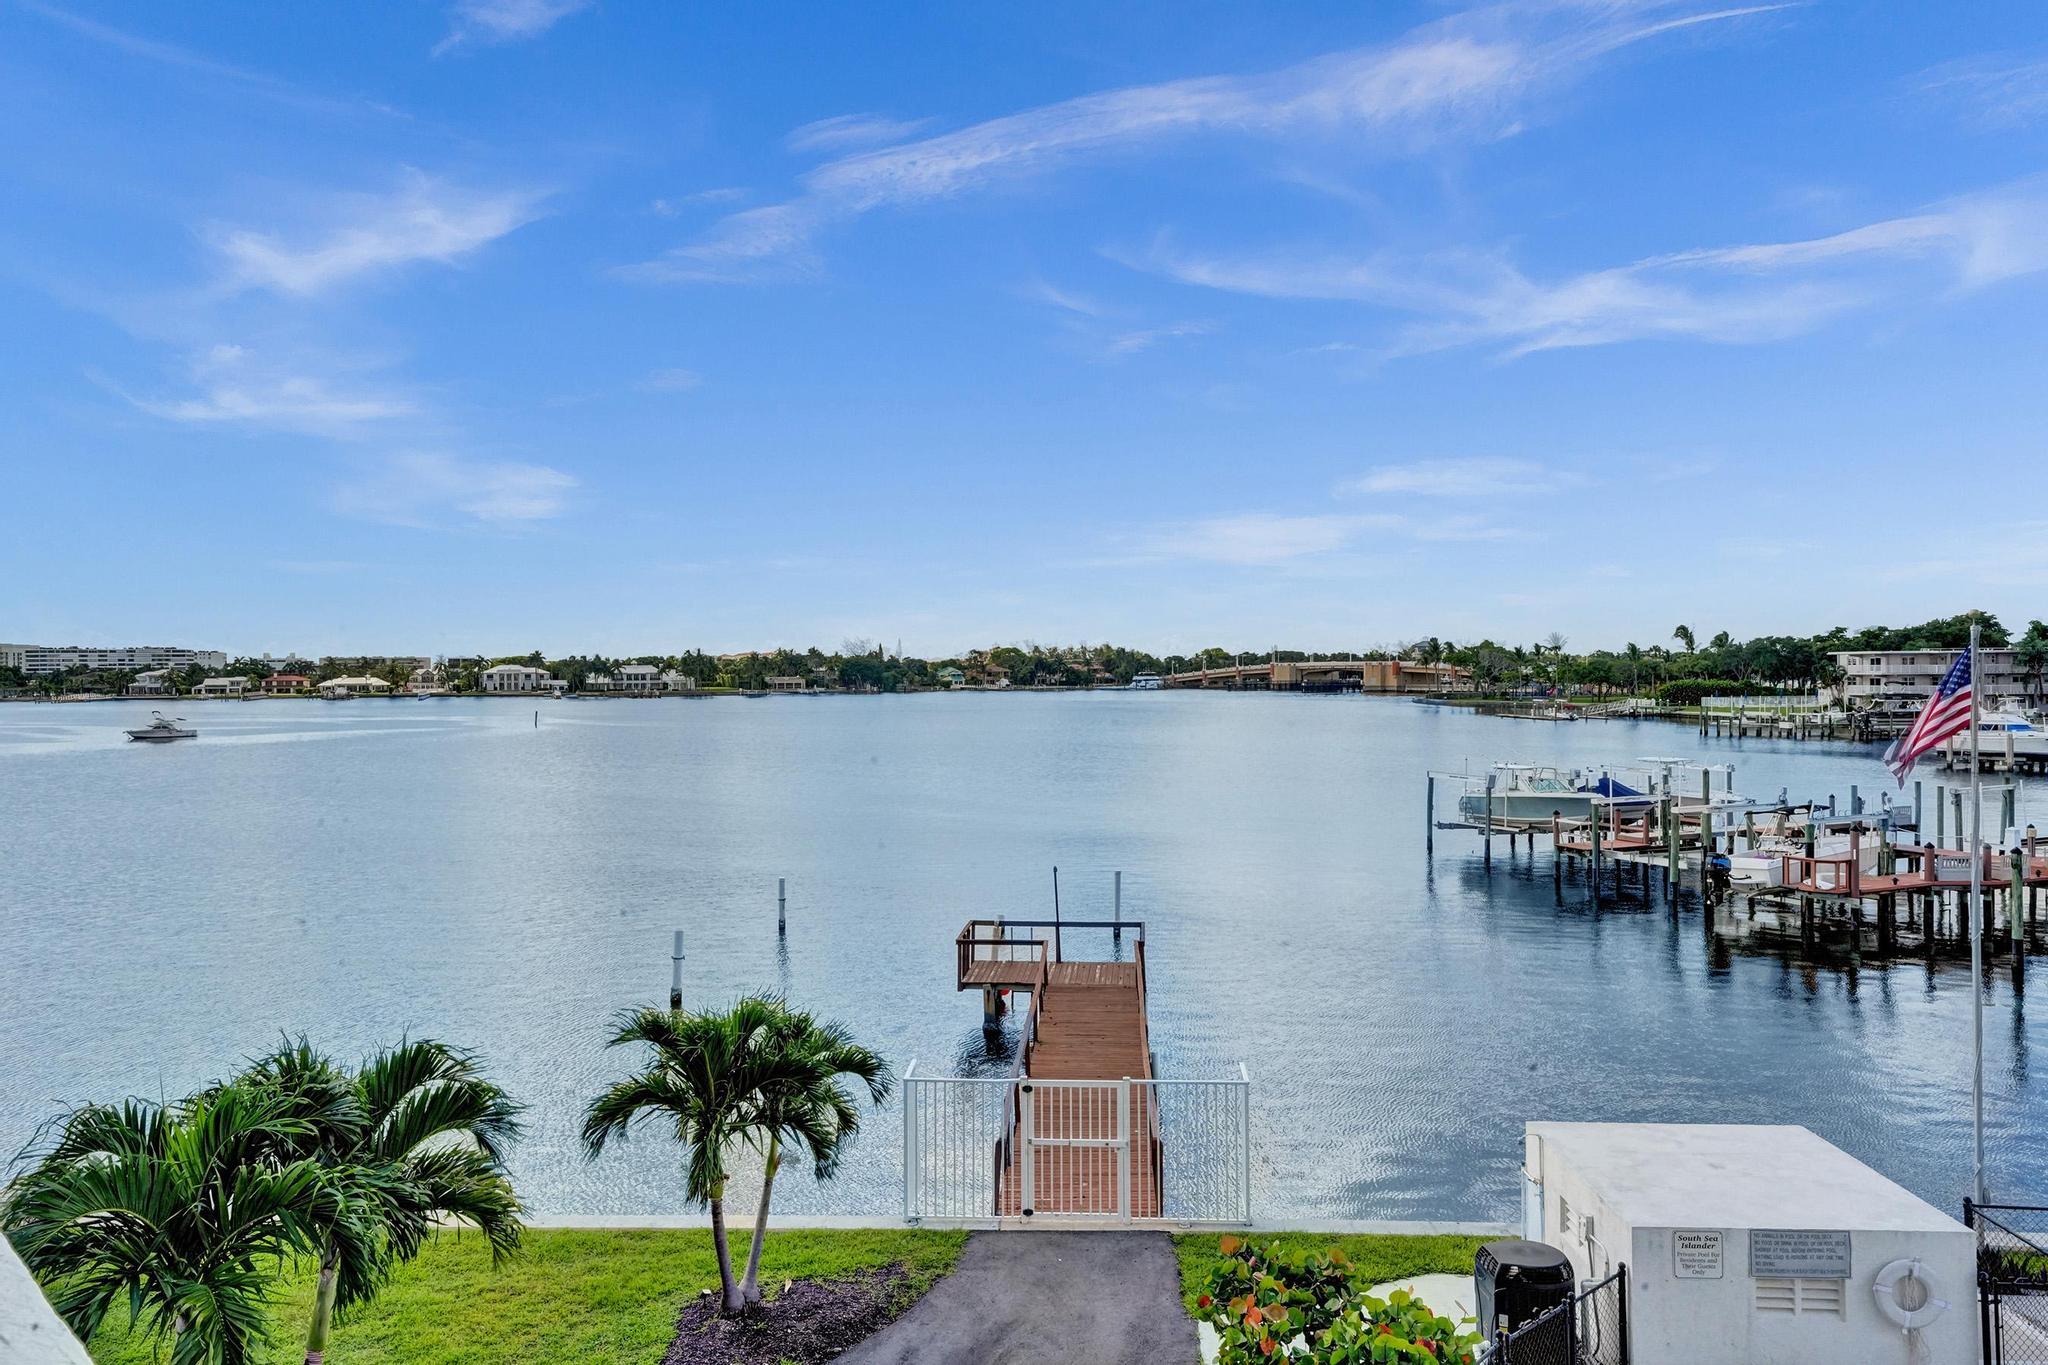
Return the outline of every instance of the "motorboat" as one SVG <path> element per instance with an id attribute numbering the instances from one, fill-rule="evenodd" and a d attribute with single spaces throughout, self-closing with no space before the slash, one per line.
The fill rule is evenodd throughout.
<path id="1" fill-rule="evenodd" d="M 2013 760 L 2048 760 L 2048 728 L 2009 699 L 2003 699 L 1997 709 L 1980 712 L 1977 730 L 1978 751 L 1983 758 L 2002 762 Z M 1943 742 L 1944 755 L 1952 763 L 1968 764 L 1971 737 L 1966 730 Z"/>
<path id="2" fill-rule="evenodd" d="M 1165 683 L 1159 674 L 1147 672 L 1142 672 L 1133 676 L 1128 686 L 1128 690 L 1162 690 Z"/>
<path id="3" fill-rule="evenodd" d="M 1467 790 L 1459 797 L 1459 818 L 1473 825 L 1501 829 L 1549 828 L 1553 821 L 1583 822 L 1598 812 L 1640 813 L 1670 798 L 1679 814 L 1691 815 L 1707 805 L 1717 809 L 1742 800 L 1726 790 L 1707 792 L 1701 776 L 1713 770 L 1686 759 L 1646 758 L 1629 767 L 1567 770 L 1552 766 L 1506 763 L 1494 764 L 1488 776 L 1467 776 Z"/>
<path id="4" fill-rule="evenodd" d="M 1604 773 L 1590 778 L 1584 773 L 1547 766 L 1503 763 L 1494 765 L 1488 789 L 1467 791 L 1459 800 L 1460 817 L 1472 823 L 1500 828 L 1511 827 L 1548 826 L 1554 817 L 1567 821 L 1583 821 L 1591 817 L 1598 806 L 1652 804 L 1655 798 Z"/>
<path id="5" fill-rule="evenodd" d="M 197 737 L 198 731 L 181 726 L 182 718 L 174 719 L 165 718 L 160 711 L 152 711 L 152 722 L 148 726 L 127 731 L 130 740 L 151 743 L 164 743 L 182 739 L 192 739 Z"/>

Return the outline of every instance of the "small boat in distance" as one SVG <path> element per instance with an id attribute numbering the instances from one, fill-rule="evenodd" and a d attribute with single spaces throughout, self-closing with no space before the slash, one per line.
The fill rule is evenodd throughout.
<path id="1" fill-rule="evenodd" d="M 1128 686 L 1128 690 L 1161 690 L 1164 686 L 1163 679 L 1157 673 L 1141 672 L 1133 676 Z"/>
<path id="2" fill-rule="evenodd" d="M 175 720 L 165 718 L 160 711 L 152 711 L 152 723 L 146 727 L 126 731 L 130 740 L 154 743 L 163 743 L 181 739 L 197 738 L 196 730 L 181 727 L 182 717 Z"/>

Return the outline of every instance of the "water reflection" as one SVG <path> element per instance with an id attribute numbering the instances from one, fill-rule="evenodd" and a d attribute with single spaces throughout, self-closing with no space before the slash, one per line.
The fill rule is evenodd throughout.
<path id="1" fill-rule="evenodd" d="M 149 708 L 0 706 L 0 860 L 0 990 L 21 1044 L 0 1054 L 0 1146 L 13 1151 L 55 1103 L 196 1085 L 288 1028 L 350 1054 L 411 1031 L 476 1045 L 534 1108 L 515 1168 L 539 1211 L 680 1212 L 673 1153 L 650 1141 L 593 1167 L 578 1152 L 577 1113 L 610 1071 L 603 1024 L 619 1006 L 666 998 L 670 931 L 688 932 L 685 995 L 692 1003 L 779 989 L 903 1063 L 985 1076 L 1009 1071 L 1020 1020 L 984 1036 L 978 996 L 954 992 L 952 940 L 967 917 L 1050 918 L 1050 867 L 1060 865 L 1063 919 L 1110 918 L 1118 869 L 1126 918 L 1145 920 L 1152 1043 L 1168 1075 L 1254 1075 L 1257 1205 L 1271 1216 L 1512 1217 L 1521 1123 L 1528 1118 L 1793 1122 L 1809 1125 L 1946 1208 L 1960 1199 L 1968 1171 L 1969 949 L 1902 916 L 1896 934 L 1729 900 L 1707 911 L 1689 881 L 1670 897 L 1658 870 L 1608 867 L 1595 895 L 1584 866 L 1442 830 L 1429 857 L 1419 828 L 1423 772 L 1498 758 L 1571 765 L 1674 752 L 1738 764 L 1738 789 L 1818 798 L 1878 778 L 1873 751 L 1841 744 L 1714 740 L 1651 722 L 1538 725 L 1376 699 L 1160 694 L 550 705 L 471 703 L 211 703 L 184 708 L 203 738 L 155 753 L 112 737 Z M 2048 1193 L 2048 1138 L 2036 1126 L 2023 963 L 1999 941 L 1985 970 L 1992 1167 L 2002 1193 Z M 833 1185 L 776 1192 L 791 1211 L 889 1211 L 899 1200 L 900 1123 L 873 1121 Z M 1069 956 L 1131 957 L 1136 935 L 1066 929 Z M 805 890 L 776 934 L 775 878 Z M 2048 823 L 2041 783 L 2021 791 L 2022 818 Z"/>

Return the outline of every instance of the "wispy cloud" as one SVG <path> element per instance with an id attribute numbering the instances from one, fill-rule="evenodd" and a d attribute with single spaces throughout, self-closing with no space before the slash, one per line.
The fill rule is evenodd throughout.
<path id="1" fill-rule="evenodd" d="M 2048 54 L 1995 53 L 1943 63 L 1921 72 L 1915 82 L 1920 92 L 1955 102 L 1975 121 L 1991 129 L 2012 129 L 2048 119 Z"/>
<path id="2" fill-rule="evenodd" d="M 1349 554 L 1370 541 L 1401 542 L 1479 542 L 1524 539 L 1524 533 L 1468 515 L 1416 517 L 1390 513 L 1343 514 L 1339 513 L 1286 514 L 1257 511 L 1151 526 L 1121 538 L 1126 561 L 1194 561 L 1246 567 L 1281 566 L 1315 558 Z"/>
<path id="3" fill-rule="evenodd" d="M 986 121 L 964 129 L 829 160 L 801 179 L 802 193 L 786 202 L 733 215 L 701 238 L 621 273 L 654 282 L 714 282 L 785 278 L 810 269 L 813 238 L 822 227 L 885 207 L 924 203 L 969 193 L 1000 182 L 1048 174 L 1081 161 L 1201 135 L 1268 138 L 1340 134 L 1353 149 L 1400 150 L 1456 138 L 1491 140 L 1511 135 L 1523 124 L 1517 108 L 1533 89 L 1565 83 L 1614 50 L 1670 30 L 1783 7 L 1755 6 L 1648 19 L 1646 13 L 1675 7 L 1654 1 L 1647 5 L 1496 7 L 1432 22 L 1389 44 L 1337 53 L 1269 73 L 1191 78 L 1092 94 Z"/>
<path id="4" fill-rule="evenodd" d="M 1586 484 L 1585 475 L 1520 459 L 1498 458 L 1428 460 L 1383 466 L 1341 486 L 1341 493 L 1396 494 L 1462 498 L 1511 495 L 1521 496 L 1551 493 Z"/>
<path id="5" fill-rule="evenodd" d="M 377 567 L 364 561 L 337 560 L 272 560 L 271 566 L 275 571 L 308 576 L 324 576 L 361 573 L 375 571 Z"/>
<path id="6" fill-rule="evenodd" d="M 412 171 L 395 193 L 342 195 L 324 209 L 322 221 L 289 240 L 285 234 L 222 225 L 210 230 L 211 243 L 224 261 L 230 287 L 268 290 L 293 295 L 313 295 L 355 278 L 384 272 L 418 262 L 451 264 L 539 217 L 543 195 L 523 190 L 472 191 Z"/>
<path id="7" fill-rule="evenodd" d="M 346 515 L 402 526 L 433 527 L 454 521 L 486 526 L 516 526 L 562 515 L 579 480 L 553 467 L 526 463 L 469 460 L 435 452 L 408 452 L 389 456 L 334 490 L 334 507 Z"/>
<path id="8" fill-rule="evenodd" d="M 1952 551 L 1909 560 L 1893 560 L 1877 566 L 1877 578 L 1893 582 L 1922 580 L 1943 583 L 2035 589 L 2048 573 L 2048 521 L 2034 520 L 1983 525 L 1974 529 L 1966 545 Z"/>
<path id="9" fill-rule="evenodd" d="M 1113 355 L 1128 355 L 1147 350 L 1165 341 L 1209 335 L 1218 330 L 1215 323 L 1197 320 L 1172 323 L 1163 326 L 1126 331 L 1111 338 L 1107 349 Z"/>
<path id="10" fill-rule="evenodd" d="M 1273 298 L 1355 301 L 1417 318 L 1386 347 L 1393 354 L 1477 344 L 1496 344 L 1510 354 L 1662 337 L 1738 344 L 1777 340 L 1809 331 L 1845 314 L 1885 302 L 1945 296 L 2048 269 L 2048 181 L 2035 178 L 1945 202 L 1926 211 L 1817 238 L 1683 251 L 1549 281 L 1532 278 L 1499 252 L 1442 252 L 1418 257 L 1387 252 L 1361 258 L 1286 252 L 1252 256 L 1206 256 L 1161 245 L 1130 263 L 1193 285 Z"/>
<path id="11" fill-rule="evenodd" d="M 240 91 L 308 110 L 355 114 L 370 113 L 390 115 L 396 111 L 372 101 L 339 99 L 305 91 L 273 75 L 224 62 L 183 46 L 142 36 L 37 0 L 14 0 L 18 7 L 67 29 L 85 39 L 134 58 L 189 73 L 214 86 Z"/>
<path id="12" fill-rule="evenodd" d="M 640 388 L 652 392 L 675 393 L 693 391 L 703 384 L 703 375 L 695 370 L 679 367 L 668 367 L 651 372 L 641 381 Z"/>
<path id="13" fill-rule="evenodd" d="M 733 203 L 747 198 L 750 192 L 747 188 L 735 186 L 720 186 L 675 196 L 656 198 L 649 203 L 649 211 L 659 217 L 670 218 L 677 216 L 686 208 L 694 206 Z"/>
<path id="14" fill-rule="evenodd" d="M 180 398 L 148 398 L 122 393 L 139 408 L 163 419 L 183 423 L 236 425 L 335 436 L 414 412 L 415 404 L 402 395 L 340 389 L 324 377 L 274 365 L 238 346 L 219 344 L 193 359 L 188 366 L 197 394 Z"/>
<path id="15" fill-rule="evenodd" d="M 1040 303 L 1073 315 L 1092 319 L 1107 316 L 1108 310 L 1093 298 L 1072 290 L 1062 288 L 1042 280 L 1033 280 L 1018 288 L 1019 296 L 1031 302 Z"/>
<path id="16" fill-rule="evenodd" d="M 899 120 L 872 113 L 833 116 L 802 125 L 785 135 L 784 146 L 792 152 L 838 151 L 853 147 L 867 147 L 901 141 L 920 132 L 930 125 L 931 119 Z"/>
<path id="17" fill-rule="evenodd" d="M 497 44 L 533 38 L 543 33 L 559 21 L 587 7 L 592 0 L 456 0 L 449 10 L 450 31 L 433 50 L 436 56 L 470 42 Z"/>
<path id="18" fill-rule="evenodd" d="M 1397 518 L 1371 515 L 1293 515 L 1253 512 L 1177 523 L 1150 529 L 1133 537 L 1132 547 L 1140 557 L 1156 559 L 1184 559 L 1245 566 L 1276 565 L 1308 556 L 1344 550 L 1367 531 L 1388 529 L 1397 523 Z"/>

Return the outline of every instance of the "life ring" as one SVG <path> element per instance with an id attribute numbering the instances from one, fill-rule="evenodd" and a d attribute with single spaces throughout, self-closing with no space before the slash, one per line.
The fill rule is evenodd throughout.
<path id="1" fill-rule="evenodd" d="M 1950 1305 L 1935 1295 L 1932 1281 L 1917 1257 L 1892 1261 L 1877 1272 L 1872 1285 L 1872 1291 L 1879 1309 L 1887 1319 L 1904 1331 L 1918 1330 L 1932 1324 Z"/>

